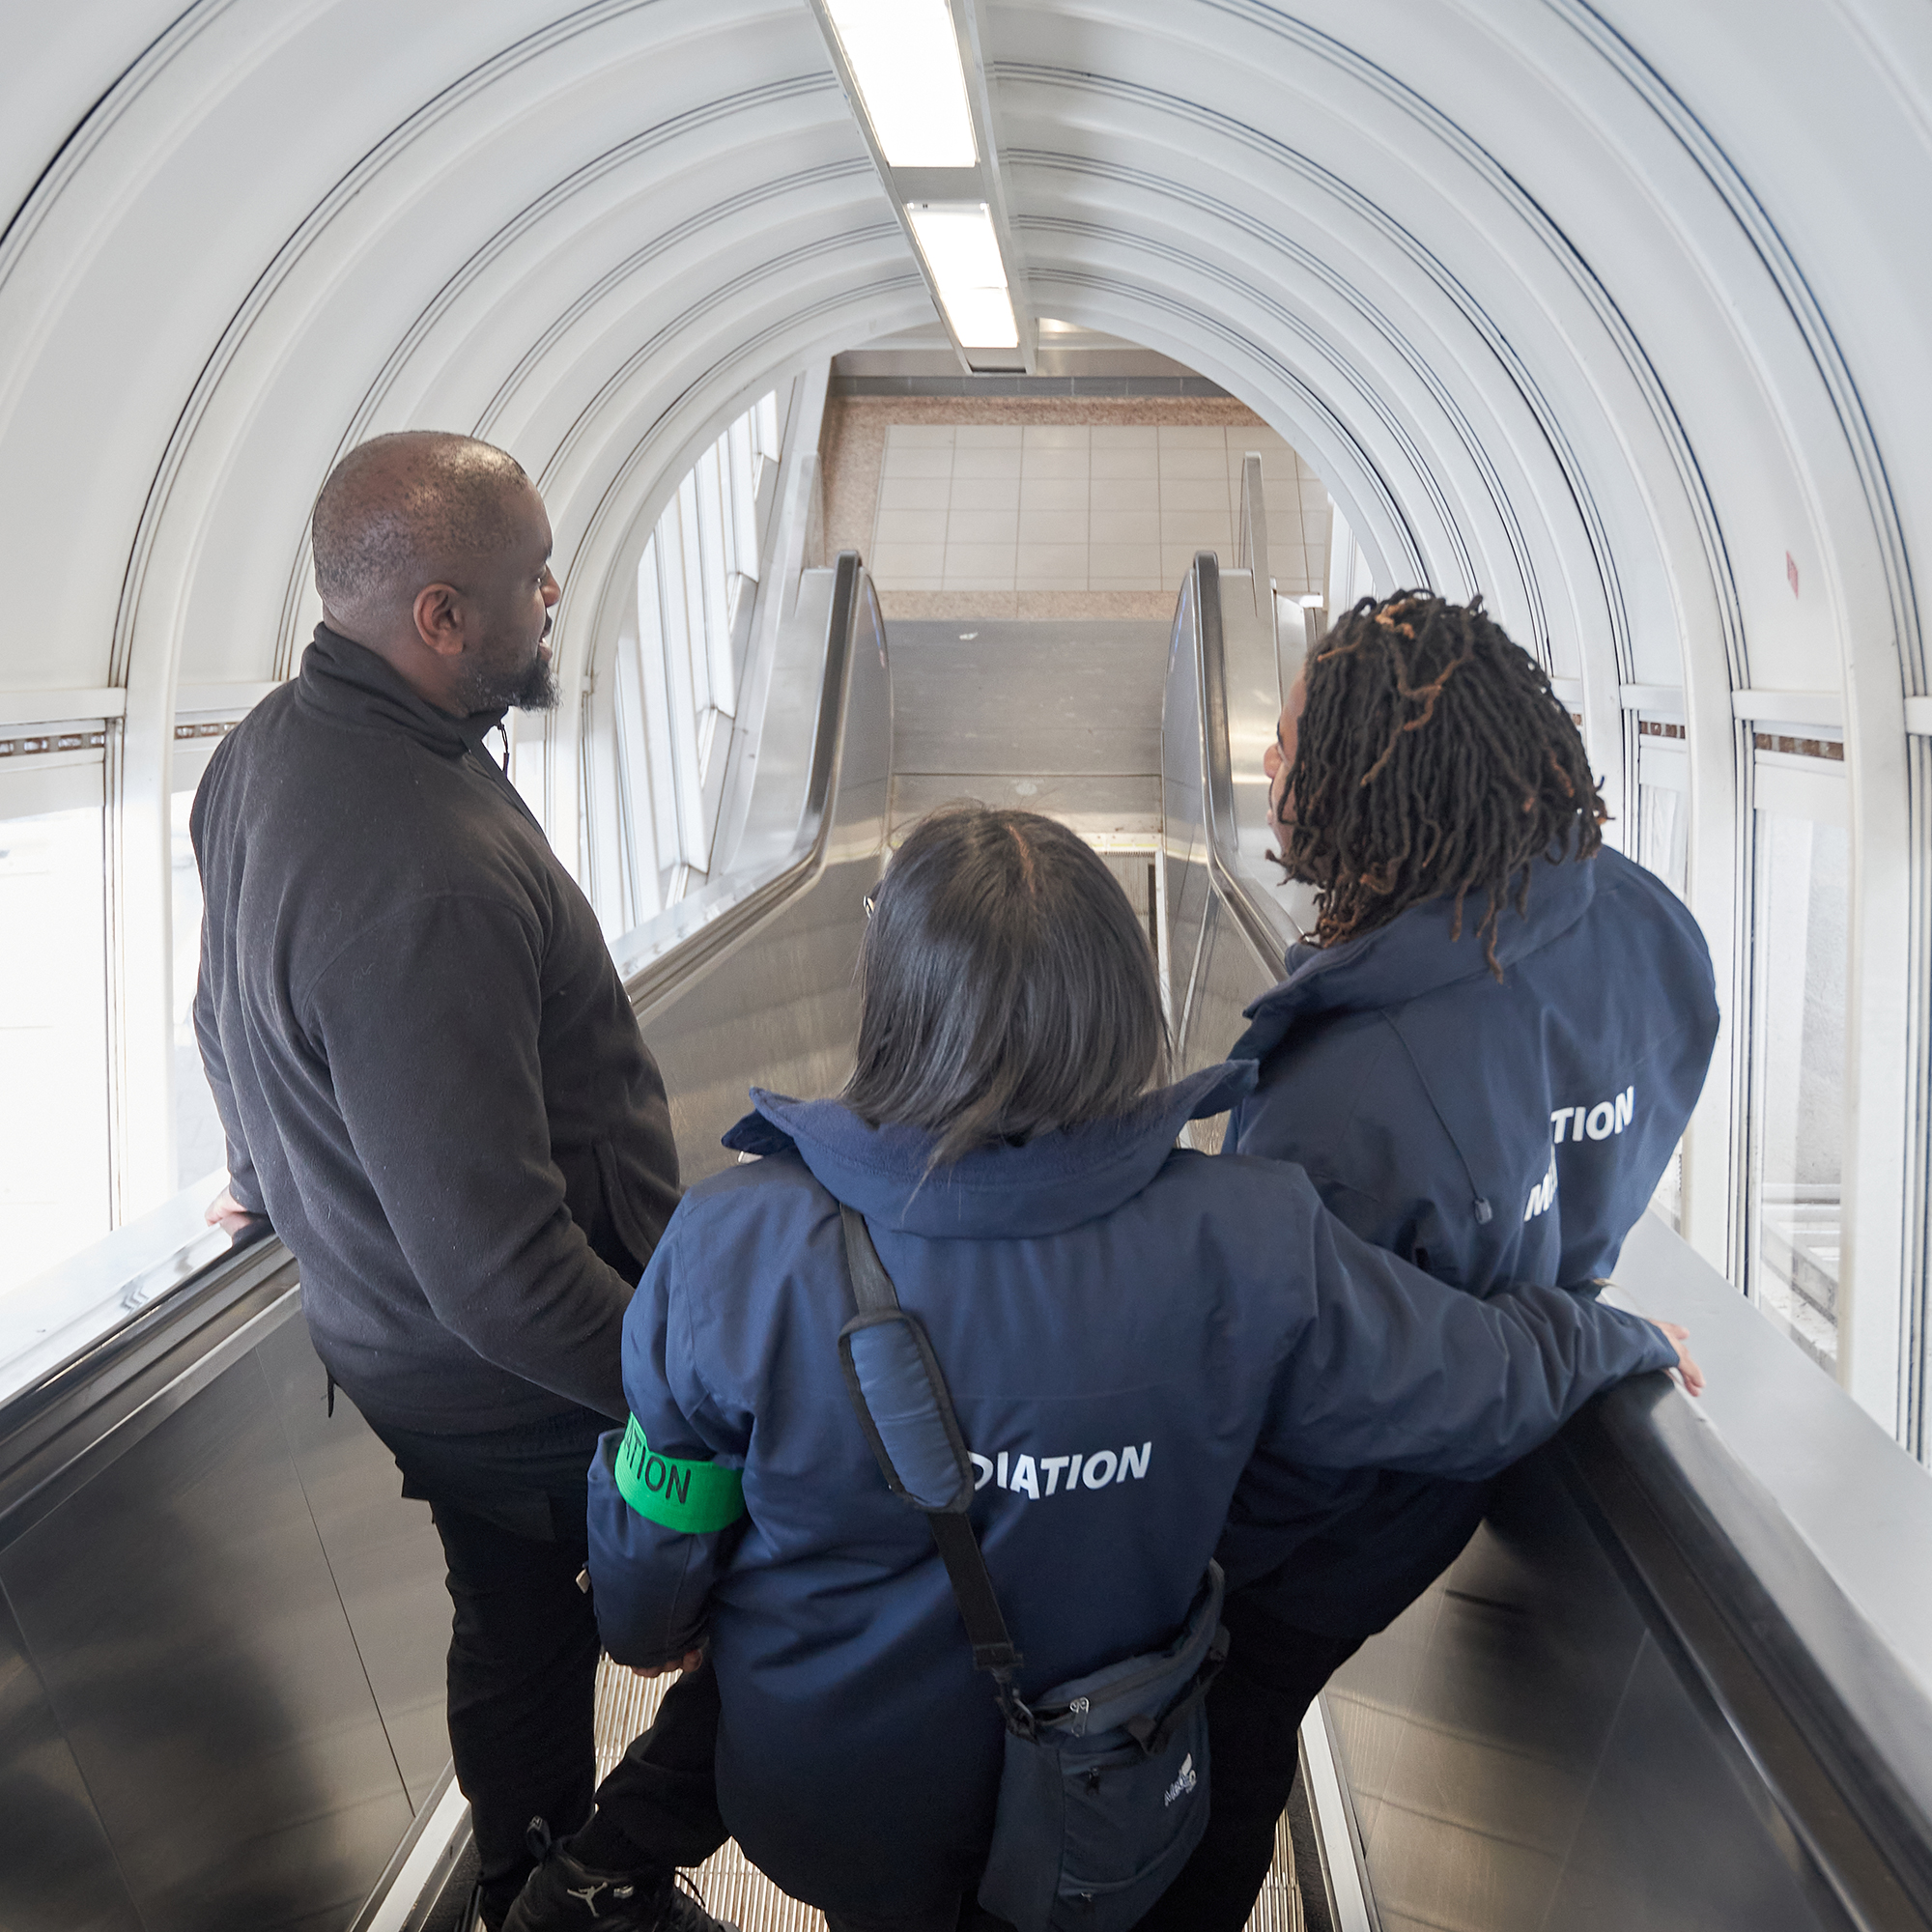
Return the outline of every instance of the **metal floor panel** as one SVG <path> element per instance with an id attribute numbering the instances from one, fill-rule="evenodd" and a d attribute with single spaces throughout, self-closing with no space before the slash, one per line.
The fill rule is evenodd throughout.
<path id="1" fill-rule="evenodd" d="M 732 1843 L 728 1843 L 695 1875 L 709 1913 L 738 1924 L 742 1932 L 823 1932 L 823 1914 L 781 1892 Z M 629 1744 L 650 1724 L 670 1679 L 639 1679 L 606 1658 L 599 1666 L 596 1735 L 599 1778 L 608 1774 Z M 1303 1918 L 1294 1880 L 1293 1855 L 1285 1817 L 1278 1831 L 1276 1860 L 1245 1932 L 1303 1932 Z"/>
<path id="2" fill-rule="evenodd" d="M 121 1884 L 147 1932 L 345 1925 L 411 1819 L 412 1807 L 317 1520 L 311 1513 L 262 1348 L 232 1365 L 143 1439 L 0 1551 L 0 1588 L 66 1750 L 49 1760 L 60 1772 L 77 1767 Z M 320 1453 L 306 1464 L 353 1517 L 355 1511 Z M 337 1429 L 356 1434 L 343 1408 Z"/>
<path id="3" fill-rule="evenodd" d="M 1020 774 L 900 773 L 894 778 L 891 823 L 895 837 L 933 809 L 970 797 L 995 809 L 1016 809 L 1039 812 L 1058 819 L 1082 838 L 1103 845 L 1130 841 L 1151 848 L 1157 843 L 1160 831 L 1160 790 L 1158 777 L 1139 775 L 1059 774 L 1037 770 Z"/>
<path id="4" fill-rule="evenodd" d="M 950 622 L 895 622 L 891 628 L 895 719 L 894 764 L 895 793 L 927 805 L 961 794 L 1062 814 L 1083 809 L 1088 788 L 1065 781 L 1094 779 L 1098 809 L 1157 825 L 1158 783 L 1162 703 L 1170 632 L 1165 622 L 1109 621 L 962 620 Z M 1014 787 L 1029 782 L 1042 790 L 1029 795 Z M 895 822 L 911 814 L 895 807 Z"/>
<path id="5" fill-rule="evenodd" d="M 1840 1932 L 1849 1924 L 1788 1827 L 1769 1811 L 1756 1780 L 1694 1689 L 1661 1651 L 1640 1607 L 1563 1488 L 1548 1451 L 1512 1470 L 1484 1527 L 1442 1578 L 1341 1669 L 1328 1691 L 1383 1932 L 1570 1932 L 1573 1927 L 1752 1928 L 1752 1932 Z"/>

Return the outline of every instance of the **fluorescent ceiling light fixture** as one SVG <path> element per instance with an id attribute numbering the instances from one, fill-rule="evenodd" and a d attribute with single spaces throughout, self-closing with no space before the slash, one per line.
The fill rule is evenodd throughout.
<path id="1" fill-rule="evenodd" d="M 1003 289 L 953 291 L 945 298 L 949 318 L 963 346 L 969 349 L 1016 349 L 1018 342 L 1017 327 L 1008 292 Z"/>
<path id="2" fill-rule="evenodd" d="M 955 29 L 947 0 L 825 0 L 826 8 L 863 99 L 863 106 L 889 165 L 893 167 L 971 168 L 979 161 Z"/>
<path id="3" fill-rule="evenodd" d="M 987 204 L 980 202 L 952 204 L 913 204 L 907 211 L 925 261 L 942 288 L 1007 288 L 1007 279 Z"/>
<path id="4" fill-rule="evenodd" d="M 907 213 L 955 335 L 967 348 L 1013 348 L 1018 346 L 1018 334 L 998 242 L 985 203 L 910 205 Z"/>

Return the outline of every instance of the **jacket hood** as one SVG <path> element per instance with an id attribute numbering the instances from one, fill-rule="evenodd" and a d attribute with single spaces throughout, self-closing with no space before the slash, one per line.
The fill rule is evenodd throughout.
<path id="1" fill-rule="evenodd" d="M 1231 1059 L 1262 1061 L 1301 1021 L 1321 1012 L 1376 1009 L 1395 1006 L 1491 970 L 1479 931 L 1483 901 L 1464 901 L 1462 934 L 1454 940 L 1455 899 L 1446 895 L 1409 908 L 1384 927 L 1332 949 L 1293 946 L 1286 956 L 1287 978 L 1244 1010 L 1250 1026 L 1231 1050 Z M 1595 860 L 1538 861 L 1531 877 L 1526 913 L 1507 902 L 1497 915 L 1495 955 L 1504 970 L 1553 942 L 1586 915 L 1598 887 Z"/>
<path id="2" fill-rule="evenodd" d="M 482 751 L 483 739 L 504 717 L 504 707 L 459 718 L 440 710 L 416 695 L 394 668 L 377 653 L 321 624 L 302 657 L 298 687 L 299 703 L 334 721 L 354 726 L 399 729 L 425 748 L 449 757 L 461 756 L 466 750 Z"/>
<path id="3" fill-rule="evenodd" d="M 1110 1212 L 1147 1186 L 1167 1160 L 1184 1122 L 1227 1111 L 1255 1089 L 1259 1068 L 1250 1061 L 1235 1061 L 1203 1070 L 1147 1096 L 1126 1114 L 1038 1136 L 1024 1145 L 981 1148 L 928 1173 L 934 1134 L 897 1124 L 873 1128 L 837 1100 L 800 1101 L 753 1088 L 753 1109 L 723 1137 L 727 1150 L 762 1155 L 796 1151 L 826 1191 L 885 1228 L 927 1237 L 1021 1238 L 1056 1234 Z"/>

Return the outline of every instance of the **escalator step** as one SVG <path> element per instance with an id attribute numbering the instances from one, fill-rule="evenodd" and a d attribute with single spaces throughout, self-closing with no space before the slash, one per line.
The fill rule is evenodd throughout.
<path id="1" fill-rule="evenodd" d="M 825 1922 L 821 1913 L 783 1894 L 730 1842 L 724 1847 L 694 1875 L 708 1913 L 737 1923 L 744 1932 L 823 1932 Z M 670 1679 L 640 1679 L 606 1659 L 600 1664 L 596 1712 L 596 1741 L 599 1779 L 614 1766 L 628 1745 L 649 1725 Z M 1295 1881 L 1293 1853 L 1286 1816 L 1278 1830 L 1276 1860 L 1245 1932 L 1304 1932 L 1304 1918 Z"/>

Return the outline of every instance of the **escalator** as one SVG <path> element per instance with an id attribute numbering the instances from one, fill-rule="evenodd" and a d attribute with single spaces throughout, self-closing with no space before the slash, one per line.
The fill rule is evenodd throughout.
<path id="1" fill-rule="evenodd" d="M 1932 1928 L 1932 1513 L 1918 1470 L 1660 1222 L 1633 1235 L 1619 1279 L 1650 1311 L 1689 1321 L 1714 1382 L 1702 1411 L 1662 1385 L 1614 1390 L 1511 1475 L 1494 1517 L 1443 1579 L 1345 1669 L 1303 1729 L 1304 1776 L 1290 1820 L 1299 1889 L 1266 1922 L 1325 1932 L 1653 1926 Z M 399 1499 L 390 1459 L 344 1402 L 328 1416 L 292 1258 L 271 1236 L 246 1242 L 145 1293 L 0 1405 L 0 1925 L 14 1928 L 417 1928 L 451 1922 L 466 1834 L 441 1719 L 447 1605 L 428 1512 Z M 883 623 L 856 556 L 806 576 L 779 639 L 769 714 L 800 728 L 769 735 L 745 833 L 728 872 L 615 948 L 642 1030 L 666 1075 L 686 1179 L 716 1171 L 750 1080 L 801 1094 L 839 1085 L 856 1019 L 851 971 L 891 813 L 893 705 Z M 1162 721 L 1158 939 L 1182 1069 L 1218 1059 L 1307 908 L 1266 876 L 1259 759 L 1280 703 L 1281 662 L 1264 555 L 1249 536 L 1243 571 L 1197 558 L 1178 602 Z M 751 1876 L 726 1868 L 711 1906 L 753 1926 L 813 1922 Z M 599 1721 L 607 1754 L 638 1728 L 651 1693 L 613 1677 Z"/>

